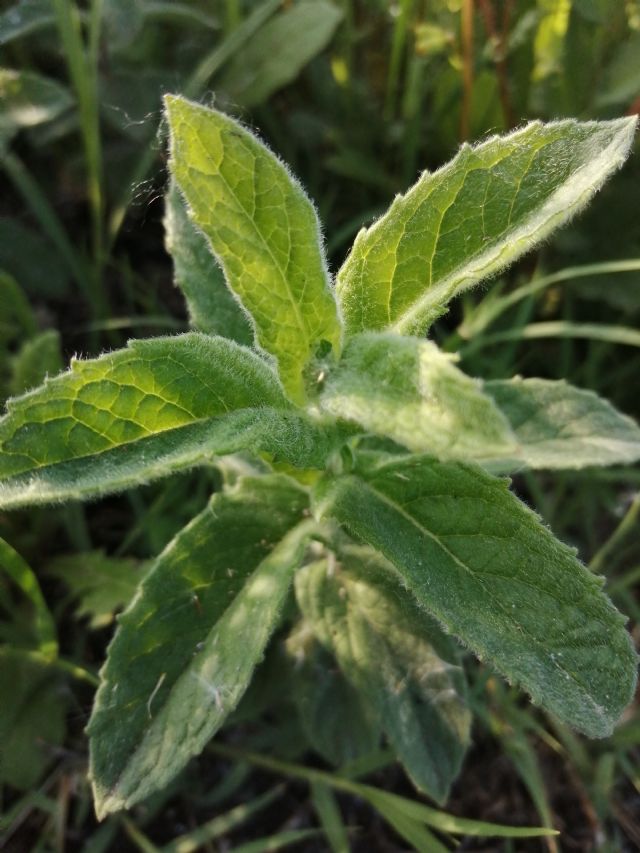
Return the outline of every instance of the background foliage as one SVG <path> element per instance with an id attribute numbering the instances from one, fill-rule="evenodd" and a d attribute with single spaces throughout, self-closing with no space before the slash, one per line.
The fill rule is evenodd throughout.
<path id="1" fill-rule="evenodd" d="M 526 118 L 608 118 L 638 111 L 640 95 L 640 4 L 634 0 L 432 0 L 198 2 L 25 0 L 5 4 L 0 15 L 0 393 L 5 397 L 31 387 L 77 354 L 94 355 L 132 338 L 186 329 L 186 309 L 172 282 L 172 266 L 163 249 L 164 134 L 160 123 L 160 96 L 167 90 L 214 102 L 254 127 L 301 179 L 326 225 L 332 269 L 338 268 L 358 228 L 380 214 L 423 168 L 435 168 L 451 157 L 460 142 L 516 126 Z M 114 613 L 126 603 L 145 564 L 207 501 L 220 476 L 214 468 L 94 504 L 0 515 L 0 536 L 12 545 L 0 552 L 0 692 L 2 814 L 0 836 L 9 849 L 178 849 L 222 839 L 231 846 L 274 834 L 273 845 L 298 842 L 301 849 L 363 849 L 402 849 L 408 845 L 377 824 L 387 809 L 405 840 L 408 818 L 396 805 L 342 784 L 340 819 L 332 787 L 322 774 L 278 787 L 271 770 L 210 749 L 172 787 L 131 814 L 95 825 L 86 781 L 85 726 L 97 666 L 103 659 Z M 436 326 L 435 337 L 443 348 L 459 351 L 468 373 L 498 380 L 516 373 L 566 379 L 603 394 L 636 419 L 640 296 L 640 228 L 637 211 L 640 160 L 636 153 L 581 218 L 495 283 L 489 295 L 469 294 Z M 553 824 L 564 832 L 560 840 L 504 841 L 502 849 L 632 849 L 640 844 L 639 716 L 632 712 L 611 739 L 588 743 L 536 711 L 486 669 L 469 659 L 475 742 L 447 808 L 455 814 L 505 822 Z M 640 505 L 637 470 L 621 469 L 577 474 L 526 474 L 515 483 L 519 492 L 591 566 L 608 574 L 610 596 L 632 619 L 637 638 L 640 545 L 633 529 Z M 288 706 L 268 692 L 284 656 L 276 643 L 251 694 L 240 708 L 227 742 L 297 764 L 283 778 L 304 777 L 303 763 L 318 764 L 306 750 L 304 731 L 292 731 Z M 370 767 L 351 768 L 344 779 L 366 778 L 381 788 L 412 797 L 412 787 L 384 755 L 374 755 Z M 29 565 L 38 577 L 56 625 L 48 624 L 45 606 L 29 594 Z M 327 743 L 336 744 L 331 714 L 306 709 L 328 728 Z M 62 655 L 51 664 L 51 641 L 57 634 Z M 435 843 L 416 833 L 414 849 Z"/>

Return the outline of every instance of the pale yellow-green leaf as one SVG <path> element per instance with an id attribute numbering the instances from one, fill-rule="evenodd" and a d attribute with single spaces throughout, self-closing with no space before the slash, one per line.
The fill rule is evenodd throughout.
<path id="1" fill-rule="evenodd" d="M 295 400 L 301 402 L 304 398 L 303 371 L 323 342 L 328 342 L 337 353 L 341 343 L 341 326 L 327 270 L 317 216 L 312 204 L 283 164 L 252 134 L 229 116 L 175 96 L 167 96 L 165 100 L 171 134 L 170 169 L 187 202 L 193 220 L 208 239 L 225 275 L 227 282 L 253 320 L 257 340 L 262 348 L 276 358 L 282 382 Z"/>
<path id="2" fill-rule="evenodd" d="M 402 333 L 420 333 L 445 312 L 448 302 L 459 293 L 499 271 L 542 240 L 586 205 L 593 194 L 627 158 L 638 120 L 630 117 L 606 122 L 578 122 L 570 119 L 546 124 L 534 122 L 503 137 L 492 137 L 474 147 L 464 144 L 455 159 L 434 173 L 425 173 L 405 195 L 397 197 L 387 212 L 369 228 L 361 230 L 337 278 L 337 289 L 347 329 L 352 334 L 361 330 L 389 328 Z"/>

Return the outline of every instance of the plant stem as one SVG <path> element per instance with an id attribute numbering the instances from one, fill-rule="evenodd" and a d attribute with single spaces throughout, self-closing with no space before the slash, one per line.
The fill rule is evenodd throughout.
<path id="1" fill-rule="evenodd" d="M 91 299 L 91 292 L 87 285 L 87 275 L 83 265 L 79 261 L 71 241 L 54 209 L 42 192 L 39 186 L 18 157 L 10 152 L 6 152 L 1 155 L 0 162 L 9 178 L 24 200 L 42 229 L 57 250 L 69 273 L 76 283 L 80 292 L 86 294 L 87 298 Z"/>
<path id="2" fill-rule="evenodd" d="M 537 277 L 527 284 L 508 294 L 496 300 L 484 311 L 481 305 L 473 317 L 463 322 L 457 331 L 461 338 L 467 339 L 475 336 L 482 332 L 509 308 L 521 300 L 539 293 L 552 285 L 579 278 L 614 273 L 640 271 L 640 259 L 618 260 L 566 268 L 546 276 Z"/>
<path id="3" fill-rule="evenodd" d="M 394 24 L 385 103 L 384 116 L 385 120 L 390 120 L 394 117 L 397 92 L 403 55 L 406 43 L 410 17 L 413 9 L 413 0 L 400 0 L 400 9 Z"/>
<path id="4" fill-rule="evenodd" d="M 87 683 L 97 688 L 100 683 L 99 678 L 94 674 L 80 665 L 66 659 L 58 657 L 53 658 L 43 654 L 36 650 L 28 650 L 23 653 L 29 658 L 36 662 L 59 669 L 77 680 Z"/>
<path id="5" fill-rule="evenodd" d="M 472 102 L 474 71 L 474 51 L 473 47 L 474 29 L 474 0 L 463 0 L 461 12 L 461 32 L 463 67 L 462 71 L 463 83 L 463 97 L 460 121 L 460 135 L 461 141 L 468 139 L 470 131 L 470 118 Z"/>
<path id="6" fill-rule="evenodd" d="M 102 273 L 104 262 L 103 231 L 104 208 L 102 174 L 102 159 L 99 114 L 98 79 L 98 62 L 102 6 L 102 0 L 91 0 L 88 24 L 88 44 L 86 50 L 83 40 L 79 10 L 72 0 L 52 0 L 70 79 L 77 97 L 87 176 L 88 194 L 92 220 L 93 289 L 93 309 L 98 316 L 105 316 L 108 312 L 102 285 Z"/>
<path id="7" fill-rule="evenodd" d="M 640 513 L 640 493 L 636 494 L 624 516 L 616 528 L 607 540 L 594 555 L 589 564 L 589 568 L 595 573 L 601 572 L 605 561 L 613 552 L 617 547 L 635 527 Z"/>
<path id="8" fill-rule="evenodd" d="M 510 15 L 510 4 L 505 4 L 502 32 L 498 32 L 495 17 L 495 9 L 492 0 L 478 0 L 487 35 L 493 44 L 493 57 L 498 83 L 498 89 L 505 125 L 509 130 L 515 126 L 515 119 L 511 103 L 509 88 L 509 78 L 506 57 L 505 45 Z"/>

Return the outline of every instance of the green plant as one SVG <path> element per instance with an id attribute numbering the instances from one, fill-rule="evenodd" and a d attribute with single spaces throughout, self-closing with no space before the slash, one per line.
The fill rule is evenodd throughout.
<path id="1" fill-rule="evenodd" d="M 197 332 L 143 340 L 94 360 L 73 360 L 70 370 L 10 403 L 0 426 L 0 505 L 6 509 L 103 495 L 196 465 L 214 465 L 223 481 L 205 509 L 175 537 L 144 577 L 113 638 L 90 720 L 91 777 L 99 816 L 130 806 L 167 784 L 235 711 L 279 624 L 287 628 L 290 668 L 272 678 L 288 678 L 303 729 L 318 752 L 337 764 L 371 750 L 384 736 L 418 788 L 443 803 L 468 744 L 470 719 L 456 638 L 563 721 L 592 737 L 608 736 L 634 693 L 636 658 L 622 618 L 602 591 L 602 585 L 509 489 L 503 474 L 527 468 L 558 469 L 629 463 L 640 458 L 640 429 L 598 396 L 561 382 L 519 378 L 481 383 L 461 373 L 452 357 L 421 336 L 446 310 L 450 300 L 515 259 L 579 210 L 628 155 L 636 121 L 536 123 L 461 151 L 447 167 L 426 174 L 369 229 L 361 231 L 332 288 L 315 210 L 286 168 L 248 131 L 229 117 L 178 97 L 166 98 L 173 183 L 167 195 L 166 236 Z"/>

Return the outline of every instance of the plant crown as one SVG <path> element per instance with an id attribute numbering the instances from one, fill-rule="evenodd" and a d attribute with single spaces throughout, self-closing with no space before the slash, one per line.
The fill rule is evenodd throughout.
<path id="1" fill-rule="evenodd" d="M 70 369 L 10 402 L 0 425 L 0 507 L 9 508 L 104 495 L 194 466 L 218 465 L 226 484 L 155 560 L 118 622 L 88 725 L 92 782 L 98 816 L 129 806 L 168 784 L 234 712 L 285 613 L 287 655 L 296 661 L 293 696 L 311 744 L 330 761 L 344 762 L 386 739 L 418 788 L 443 803 L 469 743 L 470 718 L 458 640 L 559 718 L 592 738 L 608 736 L 634 693 L 636 656 L 622 618 L 602 590 L 602 584 L 509 489 L 504 473 L 628 463 L 640 459 L 640 429 L 605 400 L 562 382 L 523 378 L 486 382 L 469 377 L 425 335 L 454 297 L 504 268 L 580 210 L 629 153 L 636 120 L 537 123 L 462 149 L 451 163 L 420 178 L 376 223 L 361 230 L 333 285 L 327 267 L 316 210 L 284 165 L 248 130 L 228 116 L 178 97 L 168 96 L 171 185 L 166 197 L 167 243 L 195 330 L 186 334 L 133 341 L 125 348 L 90 360 L 73 360 Z"/>

